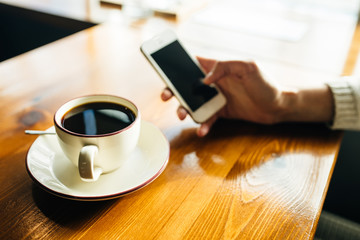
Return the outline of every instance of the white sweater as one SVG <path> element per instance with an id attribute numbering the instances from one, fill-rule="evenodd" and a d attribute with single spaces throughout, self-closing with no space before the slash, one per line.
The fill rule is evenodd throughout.
<path id="1" fill-rule="evenodd" d="M 331 125 L 331 129 L 341 129 L 356 130 L 360 130 L 360 77 L 343 77 L 339 80 L 326 83 L 330 88 L 333 93 L 335 105 L 335 114 L 334 119 Z"/>

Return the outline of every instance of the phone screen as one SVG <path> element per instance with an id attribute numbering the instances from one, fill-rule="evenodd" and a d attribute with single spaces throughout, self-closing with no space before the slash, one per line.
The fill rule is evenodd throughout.
<path id="1" fill-rule="evenodd" d="M 171 82 L 191 109 L 192 111 L 196 111 L 199 107 L 211 99 L 218 94 L 218 91 L 212 87 L 202 83 L 202 79 L 205 77 L 203 73 L 183 48 L 178 41 L 175 41 L 165 47 L 151 54 L 152 57 L 162 70 L 167 77 Z"/>

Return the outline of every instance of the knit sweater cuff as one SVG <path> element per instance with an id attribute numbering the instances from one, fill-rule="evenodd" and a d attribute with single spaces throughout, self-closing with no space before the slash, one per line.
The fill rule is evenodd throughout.
<path id="1" fill-rule="evenodd" d="M 354 94 L 353 90 L 349 83 L 344 79 L 346 81 L 339 80 L 326 83 L 330 88 L 333 94 L 335 107 L 334 112 L 334 117 L 333 122 L 329 125 L 333 129 L 354 129 L 359 128 L 359 116 L 356 104 L 356 98 Z"/>

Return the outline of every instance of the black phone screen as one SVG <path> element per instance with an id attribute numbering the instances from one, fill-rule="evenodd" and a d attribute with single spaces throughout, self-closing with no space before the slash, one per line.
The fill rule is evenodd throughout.
<path id="1" fill-rule="evenodd" d="M 151 54 L 152 57 L 175 87 L 192 111 L 196 111 L 199 107 L 218 94 L 217 90 L 215 88 L 202 83 L 202 79 L 205 77 L 203 73 L 182 47 L 178 41 L 175 41 L 165 47 Z"/>

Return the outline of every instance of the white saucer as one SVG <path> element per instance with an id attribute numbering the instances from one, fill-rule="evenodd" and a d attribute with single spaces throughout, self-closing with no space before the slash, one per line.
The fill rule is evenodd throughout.
<path id="1" fill-rule="evenodd" d="M 138 146 L 130 158 L 126 161 L 122 167 L 110 173 L 104 174 L 95 182 L 85 182 L 81 180 L 77 169 L 70 160 L 66 158 L 59 146 L 56 135 L 42 135 L 38 137 L 29 149 L 26 160 L 26 167 L 29 174 L 34 181 L 47 191 L 58 196 L 69 199 L 85 201 L 92 201 L 112 199 L 119 197 L 137 190 L 147 185 L 156 179 L 164 170 L 168 162 L 170 150 L 169 144 L 166 138 L 157 127 L 150 123 L 142 121 L 141 130 Z"/>

